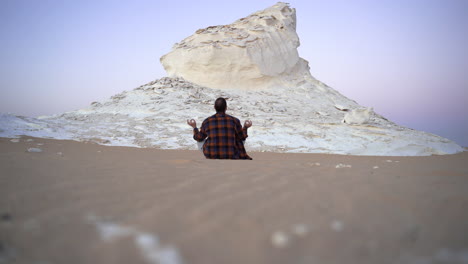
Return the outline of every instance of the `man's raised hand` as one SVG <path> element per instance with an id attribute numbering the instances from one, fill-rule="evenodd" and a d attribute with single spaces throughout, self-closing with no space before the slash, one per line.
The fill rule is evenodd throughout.
<path id="1" fill-rule="evenodd" d="M 250 128 L 252 125 L 252 121 L 248 120 L 247 119 L 244 123 L 244 128 Z"/>
<path id="2" fill-rule="evenodd" d="M 196 121 L 193 119 L 189 119 L 191 120 L 187 120 L 187 124 L 192 127 L 195 128 L 196 128 Z"/>

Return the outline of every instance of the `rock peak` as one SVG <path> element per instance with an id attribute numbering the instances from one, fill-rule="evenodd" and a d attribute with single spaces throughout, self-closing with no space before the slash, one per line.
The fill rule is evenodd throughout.
<path id="1" fill-rule="evenodd" d="M 238 20 L 228 25 L 212 26 L 197 30 L 194 34 L 175 44 L 171 52 L 161 57 L 161 62 L 170 77 L 182 77 L 191 82 L 211 88 L 253 90 L 277 87 L 287 87 L 294 86 L 305 79 L 311 79 L 307 62 L 298 56 L 297 48 L 300 44 L 296 31 L 296 14 L 295 9 L 289 7 L 287 3 L 280 2 L 268 8 L 254 13 Z"/>

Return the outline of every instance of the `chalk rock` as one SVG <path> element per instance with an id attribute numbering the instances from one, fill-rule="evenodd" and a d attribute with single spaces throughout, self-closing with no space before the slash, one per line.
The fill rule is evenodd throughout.
<path id="1" fill-rule="evenodd" d="M 34 153 L 38 153 L 43 152 L 43 150 L 39 148 L 29 148 L 28 147 L 27 152 Z"/>
<path id="2" fill-rule="evenodd" d="M 290 239 L 287 233 L 280 231 L 276 231 L 272 234 L 271 239 L 271 241 L 274 247 L 279 248 L 283 248 L 289 245 L 290 241 Z"/>
<path id="3" fill-rule="evenodd" d="M 197 30 L 194 34 L 175 44 L 171 52 L 161 57 L 161 62 L 170 77 L 182 77 L 191 82 L 211 88 L 226 89 L 236 89 L 251 90 L 294 85 L 306 79 L 311 79 L 309 71 L 308 62 L 299 57 L 297 48 L 300 44 L 296 29 L 296 9 L 290 8 L 288 4 L 279 2 L 273 6 L 240 19 L 229 25 L 213 26 Z"/>
<path id="4" fill-rule="evenodd" d="M 364 124 L 369 122 L 373 108 L 367 108 L 363 109 L 356 109 L 350 110 L 345 114 L 344 118 L 343 123 L 352 124 Z"/>
<path id="5" fill-rule="evenodd" d="M 334 167 L 338 169 L 339 168 L 351 168 L 352 166 L 353 165 L 343 164 L 341 163 L 337 165 Z"/>

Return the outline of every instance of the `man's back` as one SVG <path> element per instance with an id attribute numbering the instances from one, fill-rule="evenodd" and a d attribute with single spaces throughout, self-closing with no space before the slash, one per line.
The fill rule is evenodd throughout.
<path id="1" fill-rule="evenodd" d="M 247 133 L 247 128 L 243 129 L 239 120 L 239 119 L 224 113 L 216 113 L 216 114 L 205 119 L 199 131 L 195 127 L 194 139 L 200 142 L 206 138 L 203 148 L 204 155 L 208 158 L 213 159 L 251 159 L 247 154 L 244 147 L 243 142 L 248 136 Z"/>

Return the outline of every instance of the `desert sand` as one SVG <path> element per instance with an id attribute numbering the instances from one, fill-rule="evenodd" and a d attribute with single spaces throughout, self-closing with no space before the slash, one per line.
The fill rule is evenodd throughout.
<path id="1" fill-rule="evenodd" d="M 254 161 L 206 160 L 199 151 L 147 149 L 98 145 L 94 143 L 24 137 L 18 139 L 0 138 L 0 263 L 180 263 L 193 264 L 228 263 L 468 263 L 468 153 L 423 157 L 389 157 L 312 154 L 249 153 Z"/>

